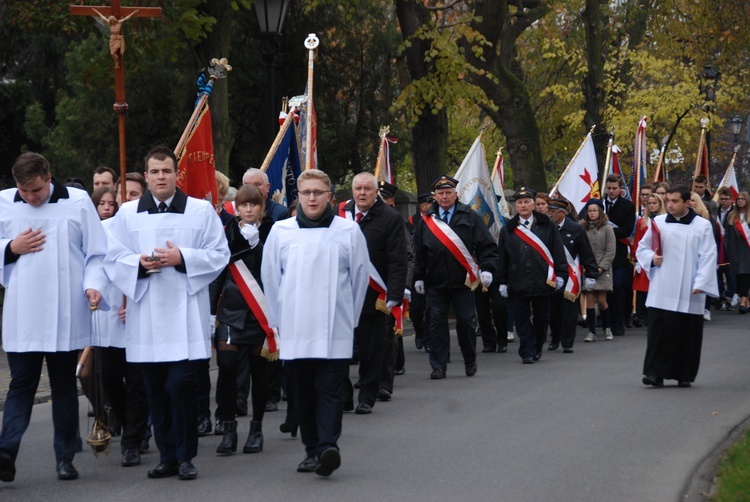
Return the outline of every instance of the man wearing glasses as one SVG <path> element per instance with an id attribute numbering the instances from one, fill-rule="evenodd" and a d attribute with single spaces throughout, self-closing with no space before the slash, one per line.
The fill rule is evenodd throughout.
<path id="1" fill-rule="evenodd" d="M 728 263 L 720 263 L 718 270 L 718 281 L 720 292 L 720 296 L 717 301 L 720 309 L 728 311 L 732 311 L 733 309 L 731 301 L 736 292 L 736 276 L 732 274 Z M 726 187 L 718 188 L 719 205 L 716 218 L 722 227 L 722 234 L 724 233 L 728 215 L 734 207 L 732 194 L 730 189 Z"/>
<path id="2" fill-rule="evenodd" d="M 354 332 L 361 314 L 369 281 L 369 257 L 365 237 L 356 223 L 337 217 L 331 205 L 330 178 L 320 170 L 312 169 L 303 172 L 298 179 L 299 206 L 296 217 L 277 222 L 272 228 L 264 247 L 261 275 L 268 303 L 268 323 L 279 330 L 280 356 L 284 363 L 295 404 L 306 456 L 297 468 L 297 472 L 313 472 L 327 477 L 340 466 L 341 458 L 337 442 L 341 434 L 344 398 L 344 383 L 347 377 L 352 353 Z"/>

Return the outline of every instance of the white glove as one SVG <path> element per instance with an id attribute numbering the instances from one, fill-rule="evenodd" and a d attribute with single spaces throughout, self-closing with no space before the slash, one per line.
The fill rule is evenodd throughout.
<path id="1" fill-rule="evenodd" d="M 562 289 L 565 281 L 562 278 L 558 277 L 556 279 L 556 283 L 555 290 L 558 291 Z"/>
<path id="2" fill-rule="evenodd" d="M 395 301 L 391 300 L 389 300 L 388 302 L 387 300 L 386 306 L 389 311 L 393 309 L 394 307 L 398 306 L 399 303 Z"/>
<path id="3" fill-rule="evenodd" d="M 500 295 L 504 298 L 508 298 L 508 286 L 504 284 L 501 284 L 499 287 L 499 291 Z"/>
<path id="4" fill-rule="evenodd" d="M 217 316 L 215 315 L 210 315 L 209 324 L 209 336 L 213 336 L 215 332 L 216 328 L 216 320 Z"/>
<path id="5" fill-rule="evenodd" d="M 245 224 L 240 227 L 241 234 L 247 241 L 251 249 L 255 247 L 259 242 L 259 233 L 258 229 L 255 225 L 251 224 Z"/>
<path id="6" fill-rule="evenodd" d="M 480 271 L 480 278 L 482 285 L 486 288 L 488 288 L 491 284 L 493 280 L 493 274 L 489 272 L 484 271 Z"/>
<path id="7" fill-rule="evenodd" d="M 402 297 L 406 300 L 411 301 L 411 292 L 409 289 L 405 289 L 404 293 L 404 297 Z"/>
<path id="8" fill-rule="evenodd" d="M 635 272 L 636 274 L 640 274 L 642 272 L 642 268 L 640 264 L 641 263 L 636 263 L 635 266 Z"/>
<path id="9" fill-rule="evenodd" d="M 414 288 L 417 293 L 424 296 L 425 292 L 424 281 L 420 280 L 416 281 L 415 280 Z"/>
<path id="10" fill-rule="evenodd" d="M 596 279 L 594 278 L 586 278 L 584 282 L 584 289 L 589 290 L 593 289 L 595 287 L 596 283 Z"/>

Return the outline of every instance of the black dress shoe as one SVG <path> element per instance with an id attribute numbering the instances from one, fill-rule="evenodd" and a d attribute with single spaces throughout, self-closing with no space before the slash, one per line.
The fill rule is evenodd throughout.
<path id="1" fill-rule="evenodd" d="M 642 327 L 643 323 L 643 322 L 640 317 L 641 316 L 633 316 L 632 321 L 633 327 L 634 325 L 637 329 L 638 328 Z"/>
<path id="2" fill-rule="evenodd" d="M 350 412 L 354 410 L 354 405 L 352 401 L 348 401 L 350 402 L 345 402 L 343 406 L 343 411 L 346 412 Z"/>
<path id="3" fill-rule="evenodd" d="M 59 461 L 56 468 L 57 474 L 59 480 L 72 480 L 77 479 L 79 475 L 77 471 L 70 461 Z"/>
<path id="4" fill-rule="evenodd" d="M 691 387 L 691 382 L 685 381 L 679 381 L 678 383 L 678 387 L 687 388 Z"/>
<path id="5" fill-rule="evenodd" d="M 0 481 L 6 482 L 10 482 L 14 481 L 16 471 L 15 467 L 15 463 L 11 453 L 5 450 L 0 450 Z"/>
<path id="6" fill-rule="evenodd" d="M 273 412 L 278 411 L 278 403 L 274 401 L 269 399 L 267 402 L 265 409 L 266 412 Z"/>
<path id="7" fill-rule="evenodd" d="M 625 327 L 629 329 L 634 327 L 634 323 L 632 319 L 633 318 L 628 318 L 625 322 Z"/>
<path id="8" fill-rule="evenodd" d="M 193 480 L 197 478 L 197 470 L 195 466 L 189 461 L 184 461 L 179 464 L 178 472 L 178 476 L 180 480 Z"/>
<path id="9" fill-rule="evenodd" d="M 535 362 L 534 358 L 532 358 L 528 357 L 530 358 L 523 358 L 522 361 L 523 364 L 532 364 Z"/>
<path id="10" fill-rule="evenodd" d="M 416 336 L 415 337 L 415 345 L 418 350 L 420 350 L 424 347 L 422 337 Z"/>
<path id="11" fill-rule="evenodd" d="M 354 383 L 353 386 L 354 389 L 360 389 L 361 385 L 361 383 L 362 382 L 358 381 Z"/>
<path id="12" fill-rule="evenodd" d="M 547 350 L 549 351 L 553 351 L 558 349 L 559 345 L 559 343 L 554 343 L 554 342 L 549 344 Z"/>
<path id="13" fill-rule="evenodd" d="M 362 402 L 364 403 L 359 403 L 355 410 L 355 414 L 362 415 L 367 414 L 371 414 L 372 412 L 372 406 L 367 403 Z"/>
<path id="14" fill-rule="evenodd" d="M 140 455 L 140 451 L 136 448 L 129 448 L 124 450 L 122 457 L 121 465 L 124 467 L 128 467 L 140 465 L 141 461 Z"/>
<path id="15" fill-rule="evenodd" d="M 507 353 L 508 347 L 506 346 L 500 346 L 502 347 L 498 347 L 497 352 L 500 353 Z"/>
<path id="16" fill-rule="evenodd" d="M 319 463 L 319 459 L 317 455 L 313 454 L 307 455 L 303 461 L 298 464 L 297 468 L 297 472 L 314 472 L 317 468 Z"/>
<path id="17" fill-rule="evenodd" d="M 215 422 L 214 429 L 214 435 L 218 435 L 223 436 L 225 432 L 224 429 L 224 421 L 220 420 L 217 418 Z"/>
<path id="18" fill-rule="evenodd" d="M 445 370 L 440 368 L 435 368 L 437 369 L 433 369 L 432 374 L 431 372 L 430 378 L 435 380 L 440 379 L 445 379 L 446 377 L 446 372 Z"/>
<path id="19" fill-rule="evenodd" d="M 663 378 L 658 377 L 650 375 L 644 375 L 642 381 L 644 385 L 648 385 L 656 387 L 663 387 Z"/>
<path id="20" fill-rule="evenodd" d="M 378 400 L 385 402 L 390 401 L 392 397 L 392 393 L 390 392 L 386 389 L 380 389 L 378 392 Z"/>
<path id="21" fill-rule="evenodd" d="M 320 456 L 318 465 L 314 472 L 321 476 L 330 476 L 334 471 L 340 467 L 341 463 L 341 459 L 339 450 L 333 446 L 323 451 Z"/>
<path id="22" fill-rule="evenodd" d="M 625 327 L 622 325 L 615 325 L 613 329 L 612 329 L 614 336 L 623 336 L 625 332 Z"/>
<path id="23" fill-rule="evenodd" d="M 533 356 L 533 359 L 535 362 L 540 360 L 542 356 L 542 352 L 540 351 Z"/>
<path id="24" fill-rule="evenodd" d="M 394 374 L 395 375 L 401 375 L 405 374 L 405 367 L 403 367 L 401 368 L 395 369 Z"/>
<path id="25" fill-rule="evenodd" d="M 497 351 L 496 347 L 485 347 L 482 349 L 482 353 L 493 353 Z"/>
<path id="26" fill-rule="evenodd" d="M 149 450 L 150 447 L 149 442 L 149 438 L 144 438 L 141 443 L 139 447 L 139 449 L 140 453 L 144 453 Z"/>
<path id="27" fill-rule="evenodd" d="M 164 462 L 159 464 L 153 469 L 148 471 L 147 476 L 152 479 L 158 479 L 162 478 L 171 477 L 177 475 L 179 470 L 177 463 L 168 463 Z"/>
<path id="28" fill-rule="evenodd" d="M 212 426 L 211 421 L 208 417 L 204 417 L 199 420 L 197 428 L 199 438 L 200 437 L 204 437 L 208 435 L 208 434 L 212 432 Z"/>
<path id="29" fill-rule="evenodd" d="M 475 375 L 477 372 L 478 367 L 477 366 L 476 362 L 468 364 L 465 365 L 465 372 L 466 376 L 470 377 Z"/>
<path id="30" fill-rule="evenodd" d="M 572 353 L 574 352 L 572 347 L 564 347 L 563 349 L 563 353 Z"/>

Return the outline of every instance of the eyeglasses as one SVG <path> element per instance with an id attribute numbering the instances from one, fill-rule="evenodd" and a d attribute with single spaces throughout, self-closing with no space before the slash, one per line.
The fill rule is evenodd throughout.
<path id="1" fill-rule="evenodd" d="M 329 191 L 317 190 L 306 190 L 302 191 L 299 191 L 297 195 L 308 198 L 312 197 L 316 198 L 321 197 L 326 194 L 330 193 Z"/>

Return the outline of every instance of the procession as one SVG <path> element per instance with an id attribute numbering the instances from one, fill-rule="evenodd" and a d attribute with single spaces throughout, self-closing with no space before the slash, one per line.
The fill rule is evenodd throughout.
<path id="1" fill-rule="evenodd" d="M 331 133 L 317 112 L 316 66 L 334 40 L 310 32 L 296 45 L 306 64 L 305 92 L 273 102 L 274 57 L 267 45 L 270 120 L 263 118 L 264 148 L 238 163 L 242 170 L 226 169 L 222 110 L 237 64 L 217 53 L 200 70 L 177 134 L 139 139 L 134 153 L 126 123 L 139 114 L 127 102 L 126 30 L 158 21 L 168 10 L 154 6 L 122 6 L 115 0 L 108 6 L 69 5 L 69 14 L 98 25 L 114 79 L 113 115 L 97 118 L 112 123 L 111 156 L 96 166 L 82 165 L 72 172 L 46 148 L 18 148 L 0 195 L 2 346 L 9 372 L 0 431 L 0 479 L 6 486 L 35 481 L 22 466 L 27 443 L 45 440 L 53 450 L 39 452 L 34 462 L 62 482 L 87 477 L 74 464 L 83 454 L 147 479 L 209 480 L 201 468 L 207 455 L 235 464 L 241 458 L 262 458 L 286 439 L 280 476 L 337 479 L 363 460 L 348 437 L 349 427 L 409 405 L 400 396 L 413 396 L 414 378 L 426 394 L 467 396 L 489 375 L 511 371 L 519 380 L 503 392 L 520 390 L 523 379 L 561 378 L 559 372 L 625 350 L 639 361 L 616 383 L 624 397 L 648 389 L 649 407 L 662 395 L 678 409 L 701 391 L 705 351 L 710 362 L 706 389 L 711 387 L 719 369 L 712 325 L 741 325 L 750 309 L 750 233 L 743 147 L 738 140 L 744 121 L 732 119 L 733 149 L 725 170 L 711 154 L 711 133 L 723 116 L 710 104 L 695 108 L 697 127 L 677 139 L 674 130 L 654 149 L 650 112 L 644 109 L 626 132 L 603 129 L 599 122 L 568 130 L 578 147 L 561 151 L 566 162 L 541 179 L 524 166 L 520 147 L 489 113 L 466 135 L 476 134 L 462 159 L 425 168 L 416 146 L 407 168 L 393 161 L 404 156 L 392 129 L 404 131 L 404 124 L 380 125 L 369 162 L 341 171 L 328 168 L 325 135 Z M 41 384 L 50 386 L 52 437 L 37 438 L 35 400 Z M 257 20 L 277 16 L 279 37 L 289 2 L 255 1 Z M 716 92 L 719 73 L 707 64 L 701 74 L 706 90 Z M 425 442 L 440 442 L 439 433 L 425 431 Z M 418 125 L 403 146 L 418 142 Z"/>

